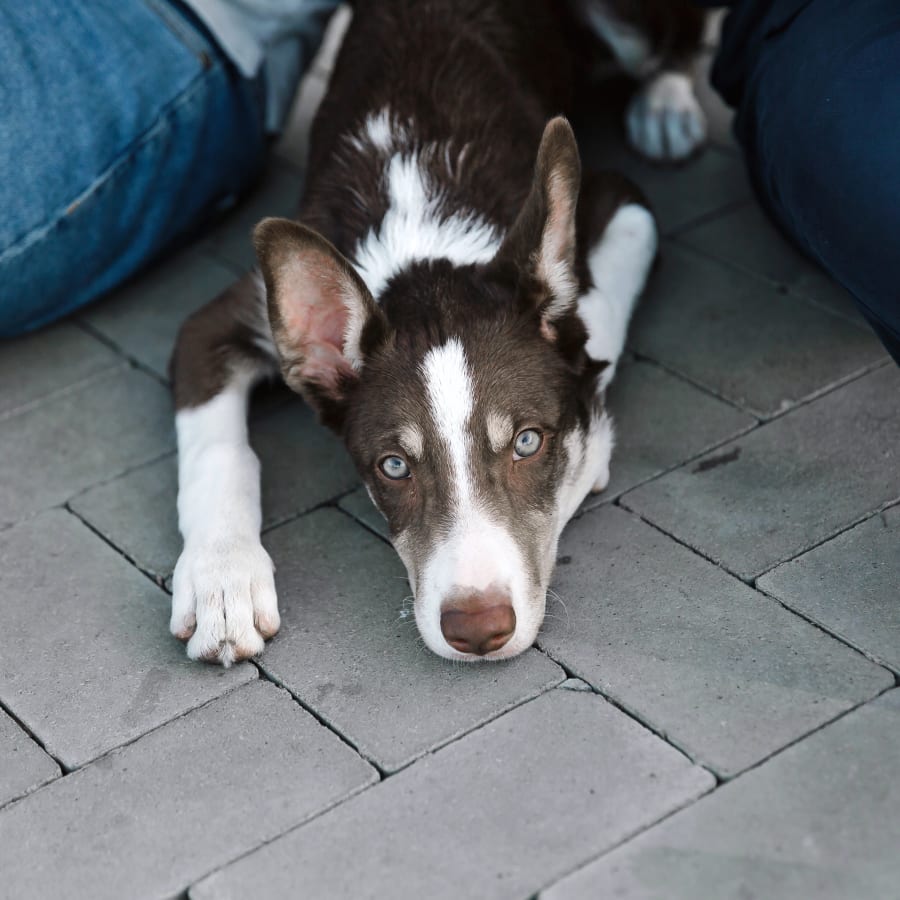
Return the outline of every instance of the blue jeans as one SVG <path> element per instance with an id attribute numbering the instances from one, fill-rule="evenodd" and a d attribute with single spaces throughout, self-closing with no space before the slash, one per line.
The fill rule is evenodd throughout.
<path id="1" fill-rule="evenodd" d="M 0 5 L 0 312 L 0 336 L 6 337 L 32 330 L 86 304 L 122 282 L 155 255 L 191 231 L 253 183 L 265 159 L 263 84 L 242 78 L 198 22 L 171 0 L 21 0 Z"/>
<path id="2" fill-rule="evenodd" d="M 758 196 L 783 231 L 853 295 L 860 310 L 900 365 L 900 2 L 885 0 L 734 0 L 713 72 L 713 83 L 737 109 L 735 126 Z"/>

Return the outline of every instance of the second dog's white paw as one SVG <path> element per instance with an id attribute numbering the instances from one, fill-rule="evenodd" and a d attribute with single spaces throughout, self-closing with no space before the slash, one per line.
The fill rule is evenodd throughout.
<path id="1" fill-rule="evenodd" d="M 626 115 L 626 129 L 630 144 L 646 157 L 656 161 L 679 161 L 687 158 L 705 142 L 707 131 L 706 117 L 698 102 L 689 76 L 675 72 L 662 72 L 646 84 L 631 100 Z"/>
<path id="2" fill-rule="evenodd" d="M 183 551 L 174 571 L 172 610 L 170 630 L 179 639 L 187 641 L 187 653 L 190 658 L 226 665 L 260 654 L 266 639 L 273 636 L 281 626 L 273 575 L 274 565 L 256 537 L 202 542 L 188 542 Z"/>

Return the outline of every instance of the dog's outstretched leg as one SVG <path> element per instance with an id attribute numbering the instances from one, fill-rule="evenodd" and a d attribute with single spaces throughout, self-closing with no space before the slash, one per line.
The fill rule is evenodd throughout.
<path id="1" fill-rule="evenodd" d="M 640 192 L 623 177 L 612 174 L 602 174 L 585 180 L 579 202 L 579 259 L 582 293 L 578 302 L 578 312 L 588 331 L 587 353 L 594 361 L 608 363 L 598 379 L 598 391 L 603 392 L 614 377 L 618 361 L 624 348 L 628 324 L 657 252 L 658 240 L 655 219 Z M 603 491 L 609 481 L 608 457 L 592 488 L 593 492 Z"/>
<path id="2" fill-rule="evenodd" d="M 623 69 L 643 83 L 630 101 L 626 114 L 626 131 L 630 144 L 646 157 L 658 161 L 678 161 L 686 159 L 705 142 L 707 131 L 706 118 L 693 89 L 693 65 L 702 40 L 705 14 L 686 0 L 645 0 L 639 3 L 634 0 L 571 0 L 580 18 L 609 48 Z"/>
<path id="3" fill-rule="evenodd" d="M 271 561 L 260 542 L 261 511 L 258 461 L 248 442 L 246 418 L 249 394 L 254 384 L 277 370 L 265 308 L 265 290 L 257 276 L 246 276 L 184 322 L 171 363 L 175 397 L 179 463 L 178 516 L 184 547 L 174 571 L 171 632 L 187 643 L 188 656 L 225 665 L 258 654 L 280 625 Z"/>

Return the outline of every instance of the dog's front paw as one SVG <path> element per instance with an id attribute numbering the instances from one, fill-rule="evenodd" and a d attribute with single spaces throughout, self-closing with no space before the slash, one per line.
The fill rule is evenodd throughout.
<path id="1" fill-rule="evenodd" d="M 629 141 L 633 147 L 645 156 L 654 161 L 680 161 L 690 156 L 705 142 L 707 131 L 706 117 L 699 104 L 688 76 L 675 72 L 662 72 L 646 84 L 631 100 L 626 115 L 626 127 Z"/>
<path id="2" fill-rule="evenodd" d="M 270 558 L 256 537 L 250 538 L 187 542 L 174 571 L 172 611 L 170 631 L 186 643 L 189 658 L 221 664 L 225 666 L 261 653 L 266 639 L 272 637 L 281 626 L 273 575 L 274 567 Z"/>

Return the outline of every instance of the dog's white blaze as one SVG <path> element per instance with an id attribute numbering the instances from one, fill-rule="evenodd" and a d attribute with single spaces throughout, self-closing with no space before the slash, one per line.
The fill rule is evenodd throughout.
<path id="1" fill-rule="evenodd" d="M 446 643 L 440 629 L 441 604 L 456 592 L 481 591 L 491 588 L 509 592 L 517 617 L 516 633 L 499 655 L 512 655 L 523 650 L 521 634 L 530 635 L 532 641 L 537 627 L 532 621 L 535 617 L 527 602 L 529 591 L 521 552 L 510 534 L 495 522 L 478 501 L 471 476 L 473 462 L 469 424 L 474 405 L 473 384 L 463 346 L 457 337 L 428 352 L 422 364 L 422 372 L 435 429 L 444 440 L 450 464 L 453 500 L 453 517 L 449 534 L 439 540 L 431 550 L 417 582 L 417 620 L 421 634 L 430 648 L 441 655 L 456 658 L 464 657 Z"/>
<path id="2" fill-rule="evenodd" d="M 416 152 L 406 154 L 396 153 L 387 162 L 385 176 L 389 205 L 382 222 L 363 237 L 351 259 L 373 296 L 377 299 L 391 277 L 412 263 L 419 260 L 445 258 L 458 265 L 486 262 L 493 258 L 500 246 L 501 234 L 473 212 L 457 211 L 447 215 L 439 188 L 431 184 Z"/>
<path id="3" fill-rule="evenodd" d="M 629 204 L 619 208 L 608 224 L 601 240 L 588 254 L 588 266 L 594 286 L 578 300 L 578 311 L 588 331 L 587 353 L 595 360 L 611 363 L 601 375 L 599 389 L 604 389 L 614 377 L 617 362 L 623 350 L 629 321 L 636 303 L 644 286 L 657 249 L 657 233 L 652 214 L 644 206 Z"/>
<path id="4" fill-rule="evenodd" d="M 421 367 L 433 419 L 437 431 L 445 440 L 453 474 L 456 505 L 459 512 L 464 514 L 472 506 L 473 496 L 470 473 L 470 440 L 467 427 L 474 403 L 473 387 L 463 346 L 458 338 L 452 338 L 441 346 L 430 350 L 423 360 Z"/>
<path id="5" fill-rule="evenodd" d="M 178 504 L 179 528 L 186 542 L 174 573 L 171 630 L 180 634 L 196 623 L 196 629 L 188 644 L 188 655 L 196 659 L 221 646 L 219 661 L 228 666 L 234 659 L 236 647 L 244 654 L 261 652 L 265 642 L 254 626 L 261 618 L 276 629 L 279 618 L 270 558 L 260 544 L 261 515 L 258 460 L 248 443 L 246 421 L 248 393 L 255 379 L 254 373 L 236 377 L 220 394 L 201 406 L 181 410 L 175 415 L 179 454 L 179 481 Z"/>

